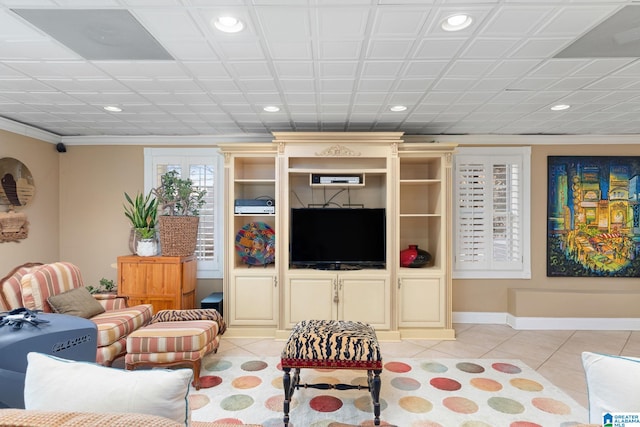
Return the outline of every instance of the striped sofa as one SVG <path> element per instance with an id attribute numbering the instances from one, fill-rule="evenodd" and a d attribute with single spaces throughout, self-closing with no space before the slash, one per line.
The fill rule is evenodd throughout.
<path id="1" fill-rule="evenodd" d="M 84 286 L 83 280 L 79 268 L 71 263 L 67 262 L 57 262 L 48 264 L 30 263 L 17 267 L 0 281 L 0 312 L 7 311 L 22 307 L 32 310 L 41 310 L 45 312 L 54 312 L 46 299 L 50 296 Z M 97 298 L 106 311 L 90 318 L 98 327 L 96 362 L 106 366 L 111 366 L 112 362 L 126 352 L 126 339 L 129 334 L 150 322 L 152 315 L 152 305 L 146 304 L 128 307 L 125 298 L 113 296 Z"/>

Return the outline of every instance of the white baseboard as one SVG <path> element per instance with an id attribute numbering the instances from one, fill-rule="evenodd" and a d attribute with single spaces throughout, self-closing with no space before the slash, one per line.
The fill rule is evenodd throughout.
<path id="1" fill-rule="evenodd" d="M 517 330 L 628 330 L 636 331 L 640 329 L 640 318 L 566 318 L 530 317 L 517 317 L 508 313 L 486 312 L 453 312 L 453 323 L 499 324 L 506 324 Z"/>

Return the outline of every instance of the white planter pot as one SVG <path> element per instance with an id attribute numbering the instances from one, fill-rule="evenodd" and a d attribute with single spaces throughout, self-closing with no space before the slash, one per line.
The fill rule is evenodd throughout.
<path id="1" fill-rule="evenodd" d="M 136 254 L 140 256 L 155 256 L 157 253 L 157 243 L 155 239 L 141 239 L 137 241 Z"/>

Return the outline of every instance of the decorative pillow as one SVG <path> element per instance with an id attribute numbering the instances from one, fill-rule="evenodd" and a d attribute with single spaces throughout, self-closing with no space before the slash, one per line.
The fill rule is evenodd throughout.
<path id="1" fill-rule="evenodd" d="M 640 358 L 627 357 L 594 353 L 590 352 L 582 352 L 582 360 L 586 377 L 589 406 L 589 423 L 601 423 L 603 414 L 616 412 L 635 413 L 640 413 L 640 381 L 636 380 L 640 377 Z"/>
<path id="2" fill-rule="evenodd" d="M 191 369 L 159 369 L 132 371 L 120 370 L 86 362 L 77 362 L 33 352 L 27 354 L 28 363 L 25 377 L 24 400 L 26 409 L 57 411 L 74 411 L 103 413 L 112 412 L 140 413 L 161 416 L 188 426 L 190 421 L 190 415 L 187 397 L 190 383 L 193 375 Z"/>
<path id="3" fill-rule="evenodd" d="M 98 314 L 105 312 L 104 308 L 90 293 L 85 287 L 80 287 L 55 295 L 50 296 L 46 299 L 54 312 L 61 314 L 65 314 L 82 317 L 88 319 Z"/>

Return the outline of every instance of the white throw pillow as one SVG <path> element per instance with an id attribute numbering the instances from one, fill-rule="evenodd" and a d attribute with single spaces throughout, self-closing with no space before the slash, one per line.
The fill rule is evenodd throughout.
<path id="1" fill-rule="evenodd" d="M 129 371 L 106 367 L 86 362 L 72 361 L 30 351 L 27 356 L 28 362 L 25 381 L 24 398 L 26 409 L 65 411 L 96 412 L 142 413 L 165 417 L 187 426 L 189 425 L 190 415 L 187 396 L 190 383 L 193 375 L 191 369 L 178 369 L 174 370 L 160 369 Z"/>
<path id="2" fill-rule="evenodd" d="M 602 423 L 604 413 L 640 413 L 640 358 L 629 357 L 583 352 L 582 357 L 583 366 L 585 371 L 588 394 L 590 423 Z"/>

